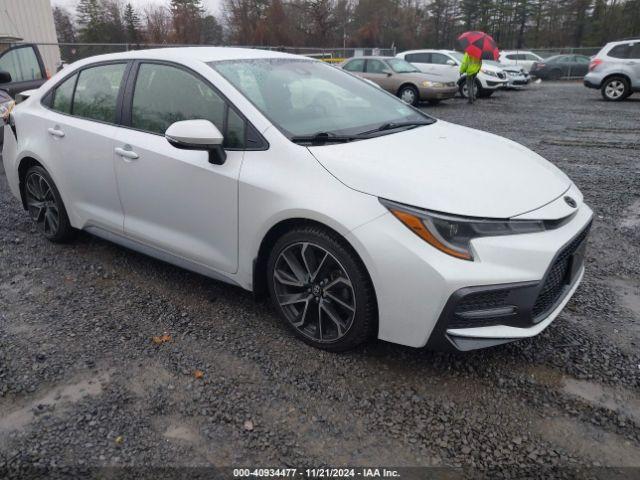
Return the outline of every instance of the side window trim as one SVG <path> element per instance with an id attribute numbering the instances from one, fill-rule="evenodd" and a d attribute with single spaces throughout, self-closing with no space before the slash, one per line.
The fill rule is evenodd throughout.
<path id="1" fill-rule="evenodd" d="M 121 125 L 122 115 L 122 104 L 124 97 L 124 89 L 127 83 L 133 62 L 128 60 L 113 60 L 109 61 L 98 62 L 85 65 L 71 72 L 58 81 L 55 85 L 51 87 L 41 100 L 41 105 L 57 114 L 71 116 L 88 121 L 118 126 Z M 122 77 L 117 97 L 116 106 L 116 117 L 114 122 L 106 122 L 95 119 L 80 117 L 73 114 L 73 108 L 78 80 L 82 71 L 92 68 L 114 64 L 125 64 L 125 70 Z M 53 109 L 53 103 L 56 91 L 63 83 L 74 75 L 76 76 L 73 90 L 71 98 L 70 113 L 61 112 Z"/>
<path id="2" fill-rule="evenodd" d="M 224 147 L 228 151 L 261 151 L 268 150 L 270 146 L 268 142 L 239 109 L 217 88 L 207 79 L 197 72 L 186 66 L 179 63 L 169 61 L 152 59 L 138 59 L 132 60 L 123 91 L 121 115 L 118 126 L 155 135 L 162 136 L 162 134 L 139 129 L 132 126 L 132 116 L 133 96 L 141 64 L 152 64 L 169 66 L 183 70 L 203 82 L 217 94 L 225 102 L 225 109 L 223 130 L 222 134 L 226 136 L 228 117 L 228 110 L 231 109 L 245 122 L 245 148 L 232 148 Z M 256 147 L 248 148 L 247 143 L 248 133 L 250 129 L 257 134 L 260 140 L 260 145 Z"/>

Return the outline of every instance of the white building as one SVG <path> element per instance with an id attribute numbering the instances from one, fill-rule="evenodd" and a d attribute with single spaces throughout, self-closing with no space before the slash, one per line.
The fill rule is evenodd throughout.
<path id="1" fill-rule="evenodd" d="M 43 43 L 55 44 L 57 39 L 50 0 L 0 0 L 0 37 L 14 37 L 23 41 L 36 44 Z M 56 45 L 37 45 L 49 74 L 54 74 L 60 61 L 60 51 Z"/>

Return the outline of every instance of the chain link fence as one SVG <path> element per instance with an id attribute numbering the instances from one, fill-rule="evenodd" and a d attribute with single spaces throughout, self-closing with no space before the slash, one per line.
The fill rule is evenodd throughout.
<path id="1" fill-rule="evenodd" d="M 152 48 L 193 47 L 205 47 L 210 45 L 195 44 L 146 44 L 124 43 L 35 43 L 42 52 L 54 50 L 61 60 L 59 65 L 47 65 L 47 69 L 51 75 L 60 69 L 62 65 L 71 63 L 87 57 L 104 54 Z M 278 51 L 320 59 L 329 63 L 338 63 L 352 57 L 373 55 L 396 56 L 396 48 L 349 47 L 351 48 L 264 46 L 249 45 L 237 47 Z M 589 58 L 598 53 L 601 47 L 585 47 L 575 48 L 568 47 L 561 48 L 510 50 L 509 53 L 532 52 L 545 59 L 558 55 L 575 55 Z M 564 68 L 561 78 L 573 78 L 584 75 L 584 67 L 569 67 Z M 2 42 L 7 46 L 19 45 L 23 42 Z M 584 58 L 580 59 L 584 62 Z"/>
<path id="2" fill-rule="evenodd" d="M 68 64 L 87 57 L 98 55 L 143 49 L 156 48 L 201 47 L 206 47 L 211 45 L 193 44 L 149 44 L 119 43 L 53 43 L 29 42 L 27 43 L 37 45 L 41 52 L 50 49 L 58 49 L 62 64 Z M 367 47 L 357 48 L 301 47 L 269 46 L 236 46 L 236 48 L 246 48 L 285 52 L 320 59 L 330 63 L 338 63 L 355 56 L 381 55 L 386 56 L 395 56 L 396 48 L 371 48 Z M 52 73 L 59 69 L 61 65 L 47 66 Z M 8 46 L 16 46 L 28 42 L 12 42 L 4 44 Z"/>

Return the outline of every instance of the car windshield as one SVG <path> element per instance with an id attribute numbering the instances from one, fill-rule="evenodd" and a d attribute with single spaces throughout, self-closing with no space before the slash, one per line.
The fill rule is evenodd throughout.
<path id="1" fill-rule="evenodd" d="M 404 60 L 400 59 L 389 59 L 387 62 L 393 70 L 394 72 L 399 73 L 414 73 L 421 71 L 408 62 Z"/>
<path id="2" fill-rule="evenodd" d="M 293 58 L 272 58 L 219 61 L 208 63 L 243 94 L 277 127 L 290 138 L 318 135 L 331 136 L 357 135 L 385 126 L 399 124 L 417 124 L 434 123 L 434 119 L 409 106 L 376 86 L 341 70 L 319 61 Z M 393 133 L 388 127 L 380 132 Z"/>

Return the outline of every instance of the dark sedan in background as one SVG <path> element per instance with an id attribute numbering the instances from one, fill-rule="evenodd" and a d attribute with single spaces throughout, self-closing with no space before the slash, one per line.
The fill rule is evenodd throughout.
<path id="1" fill-rule="evenodd" d="M 583 77 L 588 71 L 590 60 L 588 56 L 580 55 L 567 54 L 565 55 L 558 55 L 547 58 L 540 62 L 534 62 L 529 73 L 535 77 L 546 80 L 556 80 L 569 77 Z"/>

